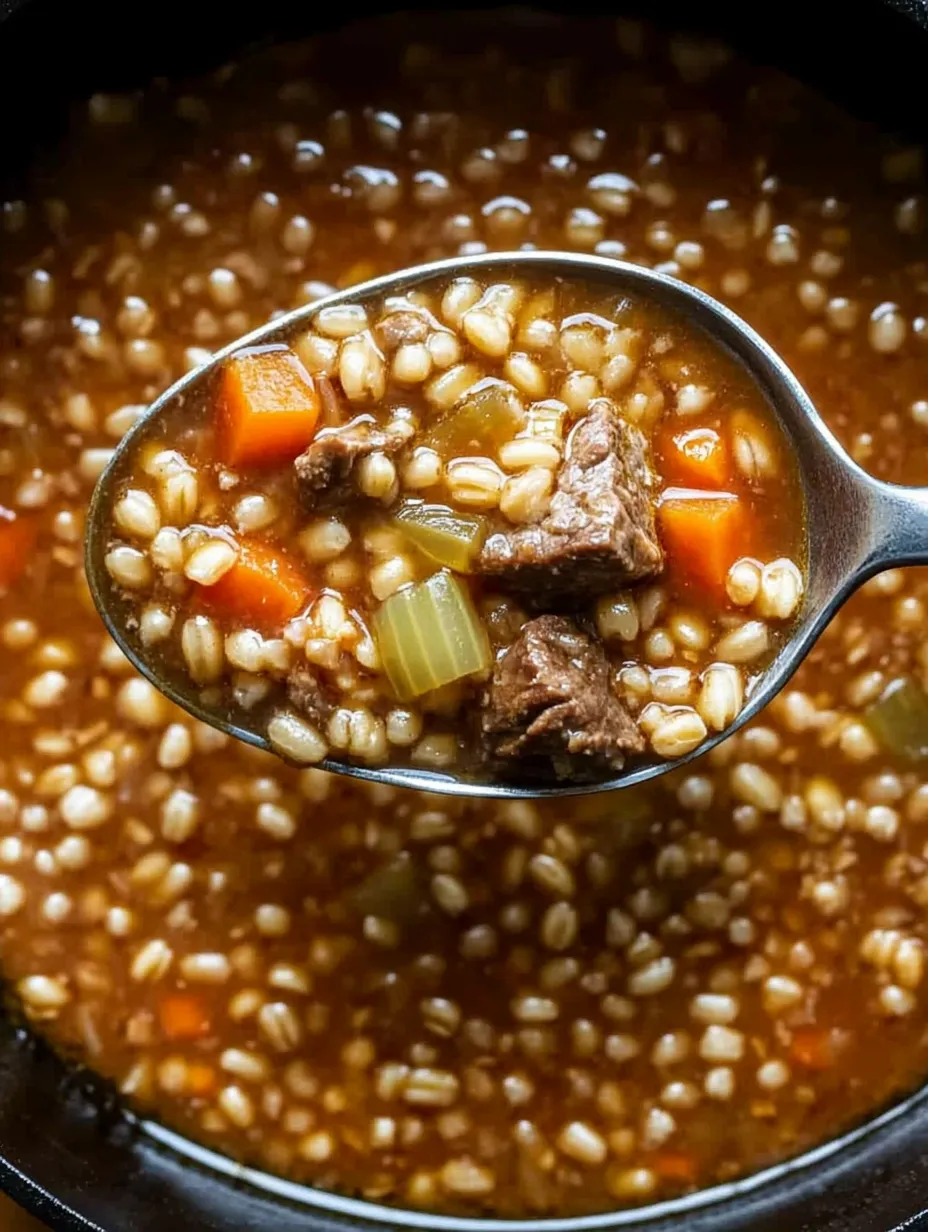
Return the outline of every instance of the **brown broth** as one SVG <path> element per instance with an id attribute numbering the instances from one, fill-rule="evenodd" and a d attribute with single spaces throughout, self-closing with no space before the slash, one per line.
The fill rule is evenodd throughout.
<path id="1" fill-rule="evenodd" d="M 26 200 L 4 208 L 0 295 L 0 504 L 34 520 L 38 543 L 0 601 L 0 847 L 3 968 L 38 1031 L 113 1080 L 133 1103 L 200 1141 L 294 1179 L 401 1205 L 512 1215 L 589 1212 L 666 1196 L 746 1173 L 832 1137 L 924 1079 L 927 1014 L 922 973 L 928 897 L 928 774 L 875 743 L 864 716 L 887 682 L 903 674 L 925 684 L 925 572 L 894 570 L 871 583 L 844 608 L 785 696 L 712 756 L 650 790 L 552 807 L 480 805 L 399 795 L 289 769 L 200 728 L 133 676 L 104 635 L 81 578 L 82 519 L 96 473 L 134 413 L 201 355 L 320 291 L 479 244 L 591 247 L 677 271 L 732 305 L 782 353 L 855 458 L 885 480 L 926 482 L 923 159 L 773 73 L 683 49 L 637 27 L 578 22 L 550 33 L 497 27 L 493 42 L 439 19 L 424 52 L 396 22 L 257 57 L 232 74 L 150 91 L 132 124 L 99 124 L 82 111 L 60 156 L 36 172 Z M 588 180 L 611 171 L 639 185 L 627 213 L 607 213 Z M 683 81 L 677 68 L 716 64 L 702 81 Z M 119 105 L 98 99 L 92 113 L 113 118 Z"/>

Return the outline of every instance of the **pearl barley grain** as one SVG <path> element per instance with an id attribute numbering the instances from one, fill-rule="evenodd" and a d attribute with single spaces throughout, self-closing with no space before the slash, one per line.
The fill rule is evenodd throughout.
<path id="1" fill-rule="evenodd" d="M 69 685 L 68 677 L 62 672 L 55 670 L 49 670 L 34 677 L 30 680 L 23 691 L 23 699 L 27 705 L 39 710 L 44 710 L 59 706 L 65 699 Z"/>
<path id="2" fill-rule="evenodd" d="M 577 1120 L 568 1124 L 558 1137 L 557 1144 L 562 1153 L 579 1163 L 589 1166 L 596 1166 L 603 1162 L 607 1154 L 607 1144 L 600 1134 L 586 1123 Z"/>
<path id="3" fill-rule="evenodd" d="M 109 550 L 104 559 L 105 567 L 116 584 L 128 590 L 140 590 L 149 587 L 152 581 L 152 568 L 147 556 L 137 549 L 126 545 L 119 545 Z"/>
<path id="4" fill-rule="evenodd" d="M 873 350 L 883 354 L 892 354 L 898 352 L 904 344 L 908 328 L 907 323 L 898 305 L 890 302 L 884 302 L 877 306 L 870 315 L 868 326 L 868 339 Z"/>
<path id="5" fill-rule="evenodd" d="M 160 528 L 160 512 L 154 499 L 147 491 L 140 489 L 129 489 L 114 507 L 113 517 L 117 526 L 128 535 L 147 541 L 153 538 Z"/>
<path id="6" fill-rule="evenodd" d="M 699 1042 L 699 1054 L 703 1060 L 713 1063 L 728 1064 L 740 1060 L 744 1053 L 744 1037 L 741 1032 L 724 1025 L 713 1023 L 707 1026 Z"/>
<path id="7" fill-rule="evenodd" d="M 63 821 L 71 828 L 77 830 L 94 829 L 105 823 L 113 813 L 113 801 L 108 795 L 92 787 L 80 784 L 69 789 L 59 800 L 59 808 Z"/>
<path id="8" fill-rule="evenodd" d="M 0 874 L 0 916 L 7 918 L 16 914 L 22 907 L 26 900 L 26 892 L 21 882 L 7 874 Z"/>

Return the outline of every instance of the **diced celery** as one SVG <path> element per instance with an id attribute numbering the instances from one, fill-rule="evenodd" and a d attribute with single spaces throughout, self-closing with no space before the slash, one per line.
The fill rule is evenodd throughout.
<path id="1" fill-rule="evenodd" d="M 500 444 L 512 439 L 521 429 L 525 420 L 524 407 L 514 387 L 496 378 L 485 378 L 470 389 L 462 401 L 439 419 L 429 430 L 425 438 L 425 442 L 444 456 L 457 457 L 472 454 L 495 456 Z"/>
<path id="2" fill-rule="evenodd" d="M 880 698 L 867 709 L 864 716 L 867 725 L 886 750 L 911 762 L 922 762 L 928 760 L 928 695 L 920 684 L 911 677 L 905 676 L 892 681 L 886 688 Z"/>
<path id="3" fill-rule="evenodd" d="M 446 506 L 411 501 L 404 504 L 395 515 L 395 520 L 403 532 L 424 554 L 437 563 L 462 573 L 469 573 L 487 535 L 487 522 L 483 516 L 457 512 Z"/>
<path id="4" fill-rule="evenodd" d="M 399 591 L 386 600 L 373 618 L 373 628 L 384 669 L 399 700 L 409 700 L 456 680 L 489 669 L 492 659 L 488 637 L 465 584 L 444 569 L 418 584 Z"/>

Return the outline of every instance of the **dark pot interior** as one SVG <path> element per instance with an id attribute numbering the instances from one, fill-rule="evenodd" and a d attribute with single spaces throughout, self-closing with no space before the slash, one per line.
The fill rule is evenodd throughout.
<path id="1" fill-rule="evenodd" d="M 0 1022 L 0 1186 L 54 1228 L 144 1232 L 214 1229 L 218 1232 L 281 1232 L 369 1227 L 467 1229 L 479 1222 L 409 1215 L 315 1195 L 312 1191 L 257 1176 L 252 1184 L 227 1162 L 175 1143 L 126 1117 L 96 1081 L 68 1070 L 45 1046 L 7 1020 Z M 0 98 L 3 108 L 4 173 L 10 173 L 53 130 L 67 96 L 143 83 L 149 76 L 204 68 L 243 43 L 268 34 L 305 33 L 328 18 L 304 6 L 277 5 L 273 31 L 265 14 L 173 0 L 144 11 L 99 0 L 76 6 L 54 0 L 0 0 Z M 923 1225 L 920 1210 L 928 1201 L 928 1162 L 920 1146 L 928 1131 L 928 1092 L 921 1092 L 838 1141 L 752 1179 L 637 1213 L 564 1221 L 480 1224 L 484 1228 L 680 1230 L 691 1232 L 881 1232 Z M 747 4 L 733 10 L 722 0 L 698 8 L 670 1 L 646 8 L 669 19 L 724 33 L 760 60 L 793 70 L 858 111 L 904 131 L 925 128 L 923 72 L 928 54 L 928 8 L 923 0 L 862 0 L 851 7 L 832 0 L 786 0 L 769 12 Z"/>

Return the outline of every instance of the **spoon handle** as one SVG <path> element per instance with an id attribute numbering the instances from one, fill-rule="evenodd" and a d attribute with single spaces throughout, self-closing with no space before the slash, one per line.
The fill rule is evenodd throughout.
<path id="1" fill-rule="evenodd" d="M 907 565 L 928 564 L 928 488 L 903 487 L 869 477 L 866 487 L 867 531 L 854 582 L 859 584 L 875 574 L 888 568 Z"/>

